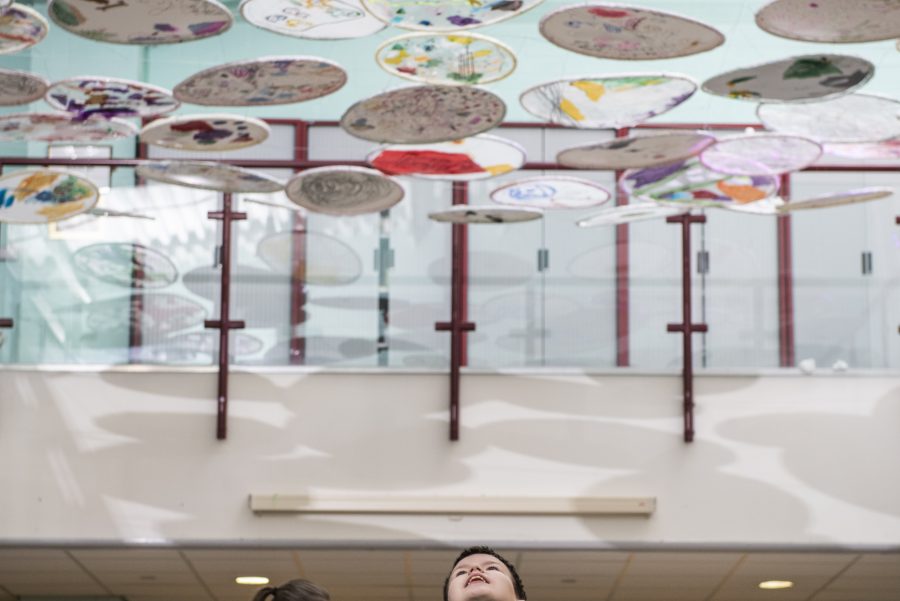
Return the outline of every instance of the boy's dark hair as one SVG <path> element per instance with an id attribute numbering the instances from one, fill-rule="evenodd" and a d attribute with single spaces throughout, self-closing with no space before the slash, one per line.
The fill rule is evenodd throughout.
<path id="1" fill-rule="evenodd" d="M 330 595 L 325 589 L 308 580 L 302 579 L 294 579 L 276 587 L 271 586 L 260 589 L 254 596 L 252 601 L 265 601 L 267 597 L 271 596 L 274 601 L 330 601 Z"/>
<path id="2" fill-rule="evenodd" d="M 490 555 L 496 558 L 506 566 L 512 575 L 514 589 L 517 599 L 522 601 L 526 601 L 527 598 L 524 586 L 513 564 L 492 548 L 487 546 L 474 546 L 464 549 L 452 563 L 450 573 L 445 580 L 443 588 L 443 600 L 448 601 L 448 592 L 450 579 L 452 575 L 453 569 L 462 559 L 471 555 L 480 554 Z"/>

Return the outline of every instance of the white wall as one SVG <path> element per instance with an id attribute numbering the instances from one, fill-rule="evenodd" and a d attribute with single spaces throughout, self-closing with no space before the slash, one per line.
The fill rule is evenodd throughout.
<path id="1" fill-rule="evenodd" d="M 152 541 L 430 544 L 484 541 L 540 546 L 691 544 L 738 545 L 891 546 L 900 540 L 900 481 L 896 476 L 900 453 L 900 381 L 886 377 L 699 377 L 696 442 L 687 445 L 681 440 L 680 378 L 668 376 L 624 376 L 471 374 L 464 378 L 461 441 L 452 444 L 447 437 L 447 378 L 442 375 L 320 373 L 294 374 L 233 373 L 228 440 L 214 440 L 215 376 L 211 373 L 76 372 L 0 371 L 0 539 L 33 541 Z M 656 496 L 659 506 L 653 517 L 548 518 L 414 516 L 254 516 L 247 507 L 249 493 L 434 494 Z"/>

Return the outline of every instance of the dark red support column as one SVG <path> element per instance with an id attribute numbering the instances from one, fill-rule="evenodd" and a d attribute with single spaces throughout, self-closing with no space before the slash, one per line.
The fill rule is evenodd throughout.
<path id="1" fill-rule="evenodd" d="M 795 363 L 795 355 L 793 291 L 792 256 L 791 215 L 779 215 L 777 219 L 778 285 L 779 341 L 779 363 L 781 367 L 793 367 Z M 789 201 L 790 191 L 790 176 L 786 174 L 781 177 L 781 196 L 785 201 Z"/>
<path id="2" fill-rule="evenodd" d="M 129 326 L 129 346 L 128 353 L 129 363 L 138 363 L 141 356 L 139 350 L 143 343 L 143 334 L 142 327 L 144 298 L 143 291 L 145 274 L 143 269 L 144 259 L 141 247 L 136 244 L 132 244 L 132 265 L 130 298 L 129 309 L 130 313 Z"/>
<path id="3" fill-rule="evenodd" d="M 243 220 L 247 218 L 246 213 L 232 211 L 232 197 L 230 193 L 223 193 L 223 207 L 221 211 L 212 211 L 207 214 L 209 219 L 222 221 L 221 253 L 220 258 L 221 271 L 220 292 L 220 315 L 218 320 L 206 320 L 204 324 L 206 328 L 219 330 L 218 386 L 217 407 L 217 439 L 222 440 L 226 438 L 227 432 L 228 376 L 229 368 L 229 331 L 233 329 L 242 329 L 246 324 L 242 321 L 234 321 L 230 320 L 231 228 L 233 221 Z"/>
<path id="4" fill-rule="evenodd" d="M 292 219 L 290 309 L 289 364 L 294 365 L 301 365 L 305 363 L 306 349 L 306 338 L 297 333 L 306 319 L 305 306 L 307 299 L 305 278 L 307 262 L 307 254 L 306 219 L 305 214 L 294 213 Z M 294 122 L 294 161 L 307 162 L 309 155 L 309 124 L 305 122 Z"/>
<path id="5" fill-rule="evenodd" d="M 451 320 L 447 322 L 437 322 L 434 327 L 438 331 L 449 331 L 451 336 L 450 361 L 450 441 L 459 440 L 460 400 L 460 368 L 466 361 L 465 332 L 475 331 L 475 324 L 467 320 L 467 224 L 452 224 L 451 315 Z M 453 182 L 453 204 L 467 204 L 467 185 L 462 182 Z"/>
<path id="6" fill-rule="evenodd" d="M 683 338 L 683 402 L 684 424 L 684 442 L 693 442 L 694 434 L 694 414 L 692 334 L 708 332 L 707 324 L 692 323 L 691 272 L 691 248 L 690 225 L 694 223 L 705 223 L 707 218 L 703 215 L 693 215 L 689 213 L 667 218 L 667 223 L 680 223 L 682 230 L 682 322 L 669 324 L 666 331 L 681 333 Z"/>
<path id="7" fill-rule="evenodd" d="M 620 224 L 615 227 L 615 260 L 616 268 L 615 279 L 616 335 L 616 367 L 626 367 L 630 365 L 630 349 L 629 310 L 630 306 L 629 255 L 629 226 L 625 224 Z M 628 205 L 629 199 L 619 187 L 618 183 L 623 173 L 622 169 L 614 172 L 616 206 Z M 628 137 L 630 128 L 618 128 L 615 133 L 616 138 Z"/>

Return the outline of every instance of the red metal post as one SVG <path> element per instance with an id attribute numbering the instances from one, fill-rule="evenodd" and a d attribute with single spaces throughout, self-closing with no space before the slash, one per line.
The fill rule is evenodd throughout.
<path id="1" fill-rule="evenodd" d="M 306 349 L 306 337 L 298 335 L 299 329 L 306 319 L 305 306 L 307 299 L 305 278 L 307 262 L 307 252 L 306 221 L 305 214 L 294 213 L 292 220 L 291 262 L 289 361 L 291 365 L 301 365 L 305 363 Z M 299 162 L 308 161 L 309 131 L 308 122 L 295 122 L 295 128 L 294 159 Z"/>
<path id="2" fill-rule="evenodd" d="M 129 309 L 130 313 L 129 326 L 129 342 L 128 357 L 129 363 L 139 362 L 141 357 L 137 351 L 142 346 L 143 340 L 142 324 L 144 299 L 143 290 L 145 274 L 143 267 L 143 254 L 140 245 L 132 244 L 132 265 L 130 298 Z"/>
<path id="3" fill-rule="evenodd" d="M 626 367 L 630 365 L 630 350 L 629 309 L 630 305 L 629 258 L 629 226 L 625 224 L 620 224 L 615 227 L 615 249 L 616 271 L 615 275 L 616 339 L 616 367 Z M 622 169 L 614 172 L 616 206 L 627 205 L 629 200 L 618 184 L 623 173 Z M 629 128 L 618 128 L 615 133 L 616 138 L 628 137 Z"/>
<path id="4" fill-rule="evenodd" d="M 692 323 L 691 272 L 691 248 L 690 227 L 691 223 L 705 223 L 706 219 L 705 215 L 691 215 L 690 213 L 666 218 L 668 223 L 680 223 L 682 231 L 682 323 L 668 323 L 666 331 L 681 333 L 683 340 L 683 390 L 684 442 L 693 442 L 694 434 L 694 408 L 692 334 L 696 332 L 702 333 L 708 331 L 708 325 L 700 323 Z"/>
<path id="5" fill-rule="evenodd" d="M 781 367 L 793 367 L 795 363 L 795 353 L 793 292 L 791 222 L 791 215 L 781 215 L 777 217 L 778 287 L 779 334 L 779 363 Z M 786 174 L 781 177 L 781 197 L 788 202 L 790 195 L 790 176 Z"/>
<path id="6" fill-rule="evenodd" d="M 219 330 L 218 384 L 217 407 L 217 439 L 222 440 L 226 438 L 227 432 L 228 376 L 229 366 L 229 331 L 233 329 L 243 329 L 246 324 L 242 321 L 234 321 L 230 320 L 231 228 L 233 221 L 247 219 L 246 213 L 232 211 L 232 195 L 224 192 L 222 211 L 212 211 L 207 214 L 209 219 L 222 221 L 221 253 L 220 260 L 221 270 L 220 293 L 220 315 L 218 320 L 206 320 L 204 324 L 206 328 Z"/>

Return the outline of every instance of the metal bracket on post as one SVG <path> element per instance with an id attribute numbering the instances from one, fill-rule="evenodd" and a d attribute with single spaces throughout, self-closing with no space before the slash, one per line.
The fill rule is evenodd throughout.
<path id="1" fill-rule="evenodd" d="M 208 219 L 222 221 L 220 299 L 220 314 L 218 320 L 207 320 L 203 323 L 206 328 L 219 330 L 218 386 L 217 409 L 217 439 L 224 440 L 227 434 L 227 419 L 229 356 L 229 331 L 233 329 L 241 329 L 245 327 L 244 321 L 234 321 L 230 319 L 231 231 L 232 222 L 247 219 L 246 213 L 232 211 L 232 195 L 224 192 L 222 210 L 208 212 Z"/>
<path id="2" fill-rule="evenodd" d="M 689 213 L 681 215 L 668 217 L 666 222 L 680 224 L 682 228 L 682 322 L 667 324 L 667 332 L 676 333 L 681 333 L 683 338 L 683 394 L 684 442 L 692 442 L 694 437 L 694 418 L 693 370 L 692 339 L 692 333 L 704 333 L 708 331 L 708 324 L 692 323 L 691 277 L 690 225 L 694 223 L 705 223 L 707 218 L 703 215 L 692 215 Z"/>

